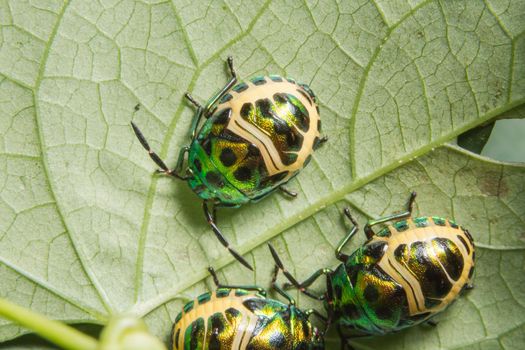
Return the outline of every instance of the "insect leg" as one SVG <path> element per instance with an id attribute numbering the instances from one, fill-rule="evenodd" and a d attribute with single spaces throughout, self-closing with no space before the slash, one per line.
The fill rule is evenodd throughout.
<path id="1" fill-rule="evenodd" d="M 150 157 L 161 169 L 159 172 L 169 175 L 173 176 L 180 179 L 185 180 L 188 178 L 179 174 L 176 169 L 172 169 L 168 168 L 164 161 L 158 156 L 158 154 L 153 151 L 150 146 L 146 139 L 140 130 L 135 123 L 131 122 L 131 125 L 136 136 L 140 142 L 142 146 L 146 149 Z M 177 162 L 177 168 L 179 165 Z"/>
<path id="2" fill-rule="evenodd" d="M 344 263 L 348 260 L 349 256 L 348 255 L 341 252 L 344 247 L 355 234 L 358 230 L 358 225 L 357 223 L 350 213 L 349 209 L 345 207 L 344 211 L 344 215 L 351 221 L 354 226 L 348 234 L 339 242 L 338 246 L 335 251 L 335 254 L 336 258 Z"/>
<path id="3" fill-rule="evenodd" d="M 191 139 L 194 140 L 196 135 L 199 124 L 203 114 L 204 109 L 200 103 L 196 101 L 196 100 L 190 93 L 186 92 L 185 95 L 186 99 L 191 103 L 197 108 L 197 110 L 193 117 L 190 129 Z"/>
<path id="4" fill-rule="evenodd" d="M 237 83 L 237 75 L 233 65 L 233 58 L 232 56 L 228 56 L 227 62 L 232 76 L 229 82 L 212 98 L 209 101 L 206 105 L 204 109 L 204 113 L 203 113 L 206 117 L 212 106 L 220 99 Z"/>
<path id="5" fill-rule="evenodd" d="M 217 288 L 237 289 L 241 289 L 249 291 L 255 291 L 264 296 L 266 296 L 267 293 L 265 289 L 261 287 L 257 286 L 249 285 L 225 285 L 220 283 L 216 274 L 215 270 L 211 266 L 207 268 L 212 277 Z"/>
<path id="6" fill-rule="evenodd" d="M 389 221 L 401 219 L 410 217 L 412 213 L 413 205 L 417 194 L 414 190 L 410 196 L 407 207 L 407 211 L 400 213 L 387 216 L 373 220 L 368 221 L 364 228 L 364 231 L 368 239 L 375 235 L 375 234 L 371 227 L 375 225 Z"/>
<path id="7" fill-rule="evenodd" d="M 293 191 L 292 191 L 288 189 L 283 185 L 279 186 L 279 188 L 282 192 L 289 196 L 293 198 L 297 197 L 297 192 Z"/>
<path id="8" fill-rule="evenodd" d="M 276 283 L 277 277 L 279 270 L 279 266 L 275 265 L 274 271 L 271 282 L 272 288 L 278 293 L 286 299 L 288 300 L 290 306 L 291 305 L 295 305 L 296 303 L 294 299 Z"/>
<path id="9" fill-rule="evenodd" d="M 316 150 L 323 146 L 328 140 L 328 136 L 323 136 L 323 137 L 319 139 L 319 140 L 314 146 L 314 150 Z"/>
<path id="10" fill-rule="evenodd" d="M 268 244 L 270 250 L 273 258 L 276 264 L 293 286 L 297 288 L 304 294 L 314 299 L 321 300 L 325 300 L 325 295 L 321 295 L 319 296 L 314 294 L 306 288 L 314 282 L 318 277 L 324 274 L 331 274 L 333 270 L 327 269 L 323 269 L 318 271 L 311 277 L 307 281 L 300 283 L 285 269 L 283 264 L 276 251 L 272 245 Z"/>
<path id="11" fill-rule="evenodd" d="M 205 217 L 208 223 L 212 229 L 217 238 L 224 247 L 227 248 L 231 255 L 232 255 L 242 264 L 249 269 L 253 271 L 252 267 L 241 255 L 231 248 L 229 243 L 223 235 L 217 226 L 213 217 L 208 208 L 207 201 L 203 201 L 203 208 Z"/>

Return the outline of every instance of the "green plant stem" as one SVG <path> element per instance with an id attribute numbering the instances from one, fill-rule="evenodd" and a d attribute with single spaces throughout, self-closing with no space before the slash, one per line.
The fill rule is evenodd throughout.
<path id="1" fill-rule="evenodd" d="M 97 340 L 77 330 L 62 323 L 48 319 L 48 318 L 12 303 L 0 297 L 0 316 L 4 317 L 18 324 L 35 332 L 44 338 L 65 349 L 72 350 L 96 350 L 98 345 Z"/>

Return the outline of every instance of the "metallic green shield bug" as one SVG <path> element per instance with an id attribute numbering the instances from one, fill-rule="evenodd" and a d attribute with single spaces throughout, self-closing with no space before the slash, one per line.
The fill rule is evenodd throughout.
<path id="1" fill-rule="evenodd" d="M 363 334 L 374 335 L 390 333 L 424 322 L 431 324 L 436 324 L 431 318 L 442 311 L 456 299 L 464 290 L 472 288 L 471 281 L 474 269 L 475 254 L 473 240 L 469 232 L 451 220 L 438 217 L 411 217 L 412 208 L 416 193 L 412 192 L 406 212 L 389 216 L 368 222 L 364 229 L 367 241 L 351 255 L 342 254 L 343 248 L 358 230 L 357 224 L 346 208 L 345 214 L 355 226 L 340 243 L 335 252 L 337 259 L 343 262 L 334 270 L 322 268 L 301 284 L 296 279 L 286 271 L 274 248 L 270 246 L 271 251 L 278 266 L 282 269 L 289 281 L 307 295 L 324 301 L 330 319 L 336 322 L 342 335 L 342 329 L 348 328 Z M 320 296 L 315 295 L 307 289 L 321 275 L 327 275 L 327 292 Z M 372 226 L 390 221 L 393 222 L 376 233 L 372 230 Z"/>
<path id="2" fill-rule="evenodd" d="M 202 350 L 206 349 L 229 350 L 324 350 L 323 334 L 309 322 L 310 314 L 316 314 L 314 310 L 302 311 L 296 307 L 293 299 L 279 287 L 275 283 L 275 277 L 272 284 L 275 290 L 288 299 L 288 305 L 276 300 L 267 298 L 265 290 L 256 286 L 228 286 L 220 284 L 214 271 L 210 268 L 210 272 L 218 289 L 213 293 L 207 293 L 200 295 L 197 299 L 186 304 L 176 318 L 173 328 L 172 339 L 172 350 Z"/>
<path id="3" fill-rule="evenodd" d="M 295 193 L 282 186 L 292 178 L 310 161 L 313 152 L 328 139 L 320 137 L 321 124 L 316 96 L 306 84 L 298 84 L 295 80 L 274 75 L 256 77 L 244 82 L 237 83 L 237 76 L 233 66 L 233 60 L 229 56 L 228 63 L 232 78 L 221 91 L 209 100 L 205 106 L 201 106 L 191 95 L 185 95 L 197 110 L 192 121 L 190 145 L 182 148 L 175 168 L 171 170 L 151 148 L 143 135 L 136 125 L 132 123 L 133 130 L 145 149 L 165 174 L 187 181 L 192 190 L 202 199 L 205 217 L 219 240 L 242 264 L 251 269 L 249 263 L 231 248 L 215 223 L 215 215 L 210 214 L 209 203 L 215 207 L 237 207 L 248 202 L 256 201 L 279 189 L 291 196 L 296 197 Z"/>

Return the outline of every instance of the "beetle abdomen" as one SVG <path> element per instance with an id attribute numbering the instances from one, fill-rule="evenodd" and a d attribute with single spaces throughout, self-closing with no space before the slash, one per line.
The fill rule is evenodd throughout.
<path id="1" fill-rule="evenodd" d="M 386 333 L 404 328 L 424 321 L 443 310 L 456 298 L 469 282 L 472 276 L 474 267 L 474 245 L 469 233 L 450 220 L 436 217 L 420 217 L 399 221 L 386 227 L 353 253 L 348 260 L 343 271 L 336 270 L 332 283 L 335 296 L 334 306 L 343 324 L 371 334 Z"/>
<path id="2" fill-rule="evenodd" d="M 385 258 L 380 261 L 379 266 L 405 288 L 410 316 L 414 316 L 426 313 L 437 313 L 449 305 L 459 294 L 472 277 L 474 266 L 474 248 L 472 238 L 468 233 L 452 221 L 436 217 L 421 217 L 397 222 L 379 233 L 377 239 L 388 239 L 388 249 L 385 253 Z M 379 236 L 388 232 L 392 233 L 389 238 Z"/>
<path id="3" fill-rule="evenodd" d="M 265 170 L 260 170 L 260 164 L 247 165 L 244 174 L 234 173 L 240 169 L 234 166 L 236 162 L 230 160 L 234 158 L 237 162 L 244 158 L 242 152 L 234 152 L 236 157 L 225 157 L 226 162 L 221 161 L 218 167 L 236 168 L 231 173 L 232 181 L 246 181 L 254 170 L 258 169 L 263 185 L 269 177 L 272 183 L 285 182 L 304 166 L 319 141 L 320 122 L 316 98 L 308 87 L 278 76 L 258 77 L 238 84 L 220 100 L 211 118 L 221 115 L 217 120 L 228 121 L 219 134 L 219 126 L 214 130 L 220 139 L 237 138 L 248 146 L 252 155 L 262 159 Z M 217 153 L 223 152 L 224 147 L 218 147 Z"/>
<path id="4" fill-rule="evenodd" d="M 173 350 L 195 350 L 207 348 L 224 349 L 245 349 L 253 335 L 259 318 L 245 307 L 244 303 L 249 299 L 265 300 L 262 296 L 240 290 L 219 289 L 214 293 L 206 293 L 185 305 L 183 311 L 177 316 L 173 331 Z"/>
<path id="5" fill-rule="evenodd" d="M 323 343 L 318 332 L 308 320 L 308 316 L 292 305 L 287 305 L 275 300 L 266 298 L 260 295 L 240 289 L 219 288 L 215 293 L 206 293 L 185 305 L 182 312 L 176 317 L 172 336 L 173 350 L 200 350 L 207 349 L 230 350 L 245 350 L 249 349 L 266 350 L 294 350 L 323 349 Z"/>

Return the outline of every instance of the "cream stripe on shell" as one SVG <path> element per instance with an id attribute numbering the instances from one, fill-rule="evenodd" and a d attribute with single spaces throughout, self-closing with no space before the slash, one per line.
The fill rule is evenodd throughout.
<path id="1" fill-rule="evenodd" d="M 257 146 L 261 153 L 270 176 L 286 171 L 291 175 L 302 168 L 304 163 L 308 156 L 312 153 L 315 139 L 320 136 L 318 128 L 319 115 L 315 105 L 311 103 L 308 99 L 296 90 L 303 88 L 298 85 L 284 80 L 281 82 L 275 82 L 265 76 L 266 83 L 261 85 L 256 85 L 249 81 L 243 82 L 248 85 L 247 89 L 239 93 L 232 90 L 228 91 L 234 97 L 226 102 L 219 104 L 217 109 L 218 111 L 228 108 L 232 108 L 231 118 L 227 127 L 231 131 Z M 289 165 L 283 164 L 278 152 L 269 136 L 264 132 L 242 118 L 240 113 L 242 106 L 246 103 L 254 104 L 256 100 L 267 98 L 273 101 L 273 95 L 277 93 L 285 93 L 293 95 L 304 105 L 308 112 L 310 120 L 310 126 L 307 132 L 303 132 L 297 128 L 296 129 L 299 133 L 303 135 L 303 143 L 301 149 L 297 152 L 297 160 L 293 163 Z"/>
<path id="2" fill-rule="evenodd" d="M 199 305 L 197 299 L 194 300 L 194 305 L 193 309 L 183 315 L 180 321 L 175 325 L 174 336 L 180 328 L 180 333 L 176 349 L 180 350 L 184 349 L 184 333 L 191 323 L 201 317 L 204 321 L 205 329 L 203 343 L 205 343 L 207 331 L 207 321 L 213 314 L 220 313 L 224 315 L 226 310 L 233 308 L 240 311 L 242 318 L 235 330 L 235 337 L 232 343 L 232 349 L 244 350 L 252 336 L 257 322 L 257 316 L 255 315 L 244 306 L 243 302 L 248 299 L 253 298 L 262 298 L 252 293 L 246 295 L 240 296 L 231 295 L 227 297 L 222 297 L 218 298 L 215 291 L 211 296 L 210 300 Z"/>
<path id="3" fill-rule="evenodd" d="M 388 248 L 378 265 L 399 284 L 403 286 L 406 294 L 408 303 L 410 316 L 428 312 L 436 313 L 445 308 L 458 295 L 462 288 L 469 280 L 468 276 L 471 268 L 474 263 L 472 257 L 474 251 L 474 247 L 462 229 L 455 228 L 451 227 L 447 219 L 445 226 L 440 226 L 433 224 L 429 218 L 430 227 L 416 227 L 412 219 L 406 221 L 410 228 L 405 231 L 399 232 L 391 226 L 387 226 L 391 233 L 391 237 L 381 237 L 375 236 L 373 240 L 388 241 Z M 425 298 L 418 280 L 412 274 L 407 267 L 396 260 L 394 254 L 395 250 L 399 245 L 418 241 L 429 242 L 433 239 L 439 237 L 449 239 L 457 246 L 460 251 L 464 261 L 463 271 L 457 281 L 453 281 L 447 273 L 447 277 L 452 285 L 448 295 L 441 299 L 441 303 L 429 309 L 425 307 Z M 461 235 L 469 246 L 470 252 L 469 254 L 464 245 L 457 236 Z M 446 269 L 442 269 L 446 274 Z"/>

